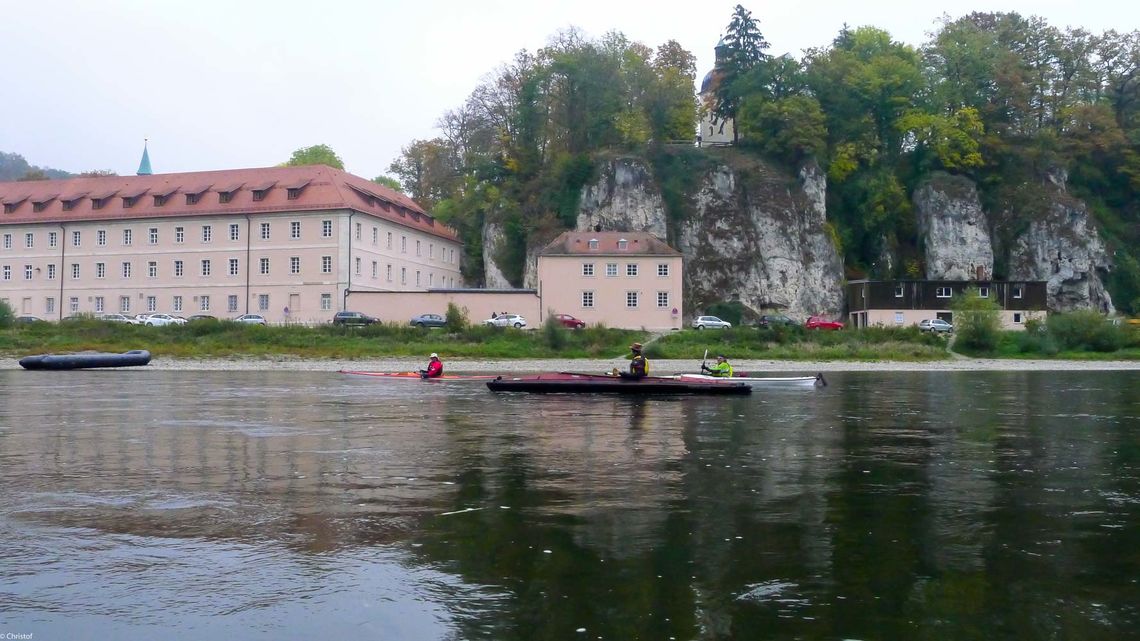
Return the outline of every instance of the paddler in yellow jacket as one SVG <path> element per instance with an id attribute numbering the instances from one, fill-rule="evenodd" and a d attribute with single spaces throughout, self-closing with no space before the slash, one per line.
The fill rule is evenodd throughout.
<path id="1" fill-rule="evenodd" d="M 733 368 L 724 355 L 718 355 L 716 363 L 711 366 L 702 365 L 702 371 L 706 372 L 710 375 L 716 377 L 724 377 L 731 378 L 733 375 Z"/>

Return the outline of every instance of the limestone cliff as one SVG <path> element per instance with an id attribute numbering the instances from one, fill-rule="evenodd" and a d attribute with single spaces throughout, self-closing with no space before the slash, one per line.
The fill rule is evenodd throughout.
<path id="1" fill-rule="evenodd" d="M 994 256 L 988 219 L 982 208 L 974 183 L 966 178 L 946 175 L 938 175 L 916 189 L 914 196 L 918 231 L 922 240 L 927 278 L 933 280 L 988 280 L 993 274 Z"/>

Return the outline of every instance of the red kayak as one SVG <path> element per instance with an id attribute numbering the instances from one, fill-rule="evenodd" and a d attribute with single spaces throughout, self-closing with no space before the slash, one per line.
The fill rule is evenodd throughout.
<path id="1" fill-rule="evenodd" d="M 369 376 L 399 379 L 421 379 L 421 375 L 417 372 L 379 372 L 340 370 L 339 373 L 353 375 Z M 495 378 L 495 375 L 446 375 L 446 374 L 436 379 L 455 380 L 485 380 Z"/>
<path id="2" fill-rule="evenodd" d="M 493 391 L 512 391 L 538 393 L 609 393 L 632 394 L 690 394 L 743 395 L 751 393 L 752 387 L 745 383 L 726 380 L 708 381 L 687 381 L 669 377 L 634 377 L 563 372 L 521 376 L 499 376 L 487 382 L 487 387 Z"/>

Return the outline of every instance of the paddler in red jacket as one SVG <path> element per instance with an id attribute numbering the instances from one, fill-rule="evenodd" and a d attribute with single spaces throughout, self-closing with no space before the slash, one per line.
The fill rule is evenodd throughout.
<path id="1" fill-rule="evenodd" d="M 432 353 L 430 356 L 430 361 L 426 370 L 419 370 L 422 379 L 437 378 L 441 377 L 443 374 L 443 365 L 437 353 Z"/>

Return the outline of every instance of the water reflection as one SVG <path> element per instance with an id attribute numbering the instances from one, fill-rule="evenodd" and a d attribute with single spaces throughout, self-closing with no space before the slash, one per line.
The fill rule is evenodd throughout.
<path id="1" fill-rule="evenodd" d="M 37 636 L 83 638 L 89 629 L 117 639 L 163 638 L 321 636 L 407 639 L 722 638 L 1128 638 L 1138 618 L 1140 409 L 1134 373 L 970 373 L 834 374 L 824 390 L 776 389 L 745 398 L 644 399 L 596 396 L 492 394 L 480 383 L 457 381 L 380 381 L 322 373 L 129 372 L 0 372 L 0 540 L 9 554 L 0 568 L 0 632 L 35 632 Z"/>

